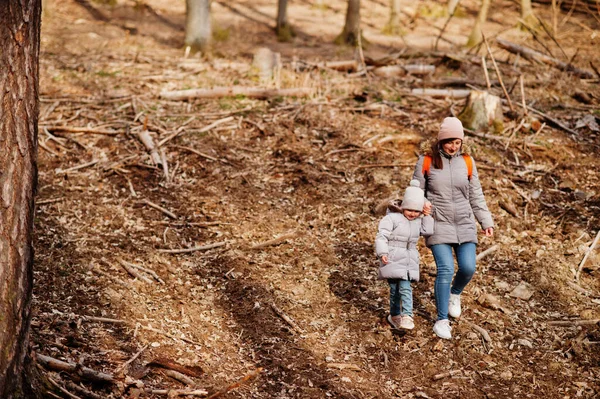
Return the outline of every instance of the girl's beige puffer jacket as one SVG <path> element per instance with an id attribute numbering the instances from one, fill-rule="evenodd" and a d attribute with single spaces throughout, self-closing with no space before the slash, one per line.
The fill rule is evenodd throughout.
<path id="1" fill-rule="evenodd" d="M 493 219 L 485 200 L 474 160 L 471 180 L 468 179 L 467 166 L 462 154 L 458 153 L 449 158 L 442 156 L 443 164 L 443 169 L 436 169 L 431 165 L 427 185 L 422 170 L 424 155 L 420 156 L 415 167 L 413 178 L 419 180 L 422 188 L 426 191 L 426 197 L 433 204 L 434 234 L 426 238 L 426 245 L 429 247 L 436 244 L 459 244 L 467 242 L 477 243 L 477 228 L 476 221 L 478 221 L 483 229 L 494 227 Z"/>

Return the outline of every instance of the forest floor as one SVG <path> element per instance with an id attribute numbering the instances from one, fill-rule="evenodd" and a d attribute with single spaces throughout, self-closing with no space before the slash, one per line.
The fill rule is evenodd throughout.
<path id="1" fill-rule="evenodd" d="M 598 66 L 599 13 L 559 12 L 555 41 L 543 30 L 533 34 L 515 28 L 519 10 L 515 1 L 494 2 L 484 29 L 516 110 L 509 116 L 507 104 L 503 130 L 486 137 L 480 131 L 467 135 L 497 228 L 494 239 L 481 237 L 478 253 L 490 249 L 463 297 L 463 317 L 452 322 L 453 340 L 442 341 L 433 334 L 435 265 L 422 243 L 421 281 L 414 285 L 416 328 L 407 333 L 392 330 L 385 320 L 388 310 L 388 284 L 378 280 L 374 244 L 380 202 L 403 191 L 411 178 L 420 143 L 436 134 L 441 119 L 463 108 L 465 99 L 419 97 L 410 93 L 413 88 L 440 87 L 462 80 L 462 88 L 486 88 L 481 61 L 485 47 L 467 53 L 463 47 L 478 9 L 473 1 L 460 6 L 461 14 L 451 20 L 436 52 L 432 48 L 447 17 L 438 2 L 403 3 L 403 37 L 381 34 L 387 18 L 387 0 L 362 0 L 366 60 L 387 58 L 393 65 L 435 64 L 434 74 L 389 77 L 318 67 L 318 62 L 355 59 L 355 49 L 332 44 L 344 23 L 345 1 L 290 1 L 289 19 L 298 33 L 291 43 L 278 43 L 273 32 L 275 0 L 213 1 L 214 45 L 211 58 L 184 57 L 184 1 L 117 1 L 113 6 L 84 1 L 48 0 L 44 2 L 41 52 L 39 182 L 35 231 L 36 256 L 32 342 L 37 353 L 111 375 L 115 383 L 94 383 L 74 372 L 47 372 L 57 384 L 78 397 L 133 398 L 174 397 L 183 390 L 206 390 L 208 395 L 244 398 L 538 398 L 588 398 L 600 396 L 600 253 L 589 250 L 600 227 L 600 128 L 600 79 L 584 79 L 550 66 L 535 64 L 498 48 L 497 37 L 528 46 L 592 72 L 590 61 Z M 179 101 L 160 99 L 162 90 L 261 85 L 252 58 L 260 46 L 281 53 L 282 68 L 267 87 L 309 87 L 313 94 L 306 98 L 251 99 L 245 96 Z M 168 169 L 156 166 L 137 135 L 149 130 Z M 486 57 L 494 95 L 503 96 L 490 57 Z M 543 21 L 553 21 L 550 6 L 534 5 L 534 10 Z M 524 77 L 524 102 L 544 115 L 523 112 L 519 78 Z M 164 252 L 213 245 L 185 253 Z M 530 122 L 537 115 L 544 128 Z M 57 390 L 55 396 L 73 397 Z"/>

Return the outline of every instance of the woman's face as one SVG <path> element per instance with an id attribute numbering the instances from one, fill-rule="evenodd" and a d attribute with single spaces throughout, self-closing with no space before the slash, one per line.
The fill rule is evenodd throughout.
<path id="1" fill-rule="evenodd" d="M 460 149 L 462 144 L 462 140 L 460 139 L 451 139 L 453 140 L 449 140 L 442 143 L 442 150 L 449 155 L 453 155 L 457 153 Z"/>

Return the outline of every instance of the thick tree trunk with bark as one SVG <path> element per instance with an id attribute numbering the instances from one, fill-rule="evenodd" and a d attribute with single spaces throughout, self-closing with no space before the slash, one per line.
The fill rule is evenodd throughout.
<path id="1" fill-rule="evenodd" d="M 287 10 L 288 0 L 278 0 L 278 11 L 276 23 L 276 34 L 279 41 L 289 41 L 295 35 L 293 30 L 288 23 L 287 18 Z"/>
<path id="2" fill-rule="evenodd" d="M 41 4 L 41 0 L 0 0 L 0 398 L 36 398 L 33 376 L 35 372 L 29 351 L 33 273 L 33 255 L 32 240 L 34 209 L 34 196 L 37 180 L 36 156 L 37 152 L 38 84 Z"/>
<path id="3" fill-rule="evenodd" d="M 343 30 L 341 34 L 336 38 L 335 43 L 341 44 L 356 45 L 358 40 L 358 35 L 361 34 L 360 29 L 360 0 L 348 0 L 348 6 L 346 16 L 345 25 Z"/>
<path id="4" fill-rule="evenodd" d="M 210 15 L 210 0 L 186 0 L 186 30 L 185 45 L 191 48 L 192 52 L 199 52 L 207 53 L 210 49 L 211 35 L 212 33 Z"/>

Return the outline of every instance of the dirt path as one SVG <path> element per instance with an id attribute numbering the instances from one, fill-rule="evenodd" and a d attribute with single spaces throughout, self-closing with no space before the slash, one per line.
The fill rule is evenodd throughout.
<path id="1" fill-rule="evenodd" d="M 598 325 L 559 327 L 548 325 L 553 320 L 600 319 L 598 255 L 593 251 L 577 287 L 573 275 L 599 228 L 598 132 L 583 126 L 572 136 L 547 124 L 541 132 L 513 132 L 521 120 L 507 121 L 500 140 L 470 137 L 490 207 L 498 225 L 496 241 L 481 239 L 480 252 L 497 243 L 498 249 L 479 263 L 475 279 L 464 296 L 464 317 L 453 324 L 454 340 L 442 342 L 432 334 L 434 265 L 429 251 L 423 248 L 422 281 L 415 285 L 416 329 L 406 335 L 391 331 L 387 323 L 387 286 L 377 279 L 373 243 L 377 221 L 376 205 L 408 184 L 420 142 L 432 134 L 443 117 L 460 109 L 462 103 L 406 96 L 407 90 L 427 83 L 412 75 L 399 79 L 366 78 L 333 71 L 293 69 L 292 60 L 349 59 L 354 51 L 329 44 L 342 27 L 344 6 L 340 0 L 323 9 L 308 1 L 291 3 L 290 15 L 300 34 L 293 44 L 276 43 L 268 26 L 275 11 L 270 2 L 213 2 L 218 39 L 213 59 L 182 58 L 184 4 L 153 0 L 143 7 L 122 0 L 112 7 L 91 2 L 47 1 L 44 8 L 41 124 L 40 175 L 36 228 L 36 254 L 34 340 L 38 352 L 119 376 L 118 386 L 82 385 L 104 397 L 166 397 L 142 391 L 185 387 L 150 363 L 160 359 L 203 368 L 203 375 L 194 377 L 195 386 L 214 393 L 261 367 L 263 371 L 226 396 L 243 398 L 542 397 L 595 397 L 599 391 Z M 598 115 L 598 81 L 582 81 L 562 72 L 525 63 L 497 51 L 507 81 L 514 82 L 522 70 L 528 83 L 526 95 L 539 108 L 575 128 L 585 115 Z M 275 98 L 267 101 L 238 98 L 176 102 L 157 99 L 161 90 L 227 85 L 256 86 L 258 79 L 250 65 L 256 46 L 267 46 L 283 54 L 282 87 L 310 86 L 319 93 L 308 100 Z M 385 37 L 378 28 L 386 14 L 384 2 L 365 1 L 365 35 L 371 43 L 366 56 L 390 54 L 405 42 L 413 46 L 402 63 L 436 63 L 437 69 L 430 82 L 449 76 L 481 79 L 480 67 L 465 61 L 460 65 L 428 52 L 433 26 L 442 26 L 446 18 L 415 18 L 404 39 Z M 567 49 L 580 48 L 576 65 L 588 69 L 598 40 L 587 36 L 600 28 L 595 19 L 574 13 L 559 41 Z M 152 162 L 136 136 L 145 126 L 158 141 L 179 130 L 180 134 L 163 147 L 170 171 L 169 179 Z M 533 45 L 526 34 L 499 24 L 497 13 L 517 14 L 511 2 L 501 10 L 493 10 L 488 30 Z M 153 270 L 162 281 L 133 279 L 119 263 L 123 260 Z M 459 18 L 446 37 L 459 42 L 469 34 L 470 18 Z M 224 242 L 224 246 L 185 254 L 171 254 L 160 251 Z M 56 128 L 65 125 L 113 131 L 117 134 L 67 133 Z M 534 295 L 528 300 L 518 299 L 510 293 L 523 282 Z M 591 104 L 580 104 L 571 97 L 577 92 L 592 93 Z M 84 320 L 82 315 L 124 320 L 126 324 Z M 256 249 L 251 247 L 290 233 L 288 240 Z M 492 339 L 487 343 L 470 323 L 485 329 Z M 175 219 L 148 205 L 149 201 L 175 214 Z M 514 216 L 501 207 L 509 202 L 517 209 Z M 216 121 L 221 123 L 207 132 L 200 129 Z M 126 367 L 118 369 L 141 350 L 141 354 Z M 98 162 L 78 170 L 67 170 L 94 161 Z"/>

